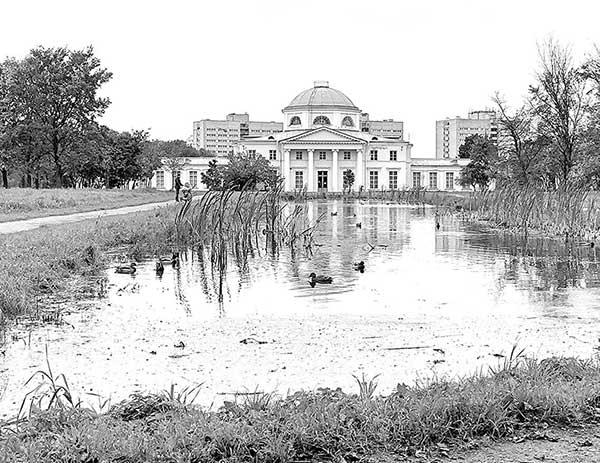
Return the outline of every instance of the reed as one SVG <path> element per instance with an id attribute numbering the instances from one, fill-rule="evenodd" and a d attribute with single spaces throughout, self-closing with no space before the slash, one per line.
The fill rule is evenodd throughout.
<path id="1" fill-rule="evenodd" d="M 224 278 L 228 268 L 230 257 L 234 258 L 239 268 L 246 268 L 248 257 L 264 254 L 276 255 L 283 246 L 310 251 L 313 245 L 313 234 L 324 214 L 311 223 L 308 217 L 306 203 L 299 202 L 291 204 L 282 202 L 282 186 L 264 192 L 246 189 L 239 191 L 229 190 L 208 192 L 197 201 L 185 204 L 178 213 L 176 218 L 177 236 L 179 241 L 187 243 L 202 256 L 201 260 L 210 262 L 213 279 L 220 302 L 222 303 Z"/>

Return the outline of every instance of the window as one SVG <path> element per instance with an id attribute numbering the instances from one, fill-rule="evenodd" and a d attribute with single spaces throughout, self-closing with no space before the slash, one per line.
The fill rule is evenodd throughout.
<path id="1" fill-rule="evenodd" d="M 319 151 L 319 160 L 326 160 L 327 158 L 326 152 L 324 151 Z"/>
<path id="2" fill-rule="evenodd" d="M 454 173 L 452 172 L 447 172 L 446 175 L 446 183 L 445 188 L 448 190 L 453 190 L 454 188 Z"/>
<path id="3" fill-rule="evenodd" d="M 438 188 L 437 179 L 437 172 L 430 172 L 429 175 L 429 188 L 432 189 L 436 189 Z"/>
<path id="4" fill-rule="evenodd" d="M 329 118 L 325 116 L 318 116 L 314 119 L 313 124 L 314 125 L 331 125 Z"/>
<path id="5" fill-rule="evenodd" d="M 392 190 L 396 190 L 398 187 L 398 171 L 396 170 L 390 170 L 390 174 L 389 178 L 388 187 Z"/>
<path id="6" fill-rule="evenodd" d="M 303 176 L 303 171 L 295 171 L 295 189 L 299 189 L 298 190 L 302 189 L 304 185 Z"/>
<path id="7" fill-rule="evenodd" d="M 293 116 L 290 120 L 290 121 L 289 125 L 292 126 L 297 125 L 301 125 L 301 119 L 297 116 Z"/>
<path id="8" fill-rule="evenodd" d="M 248 154 L 252 155 L 256 155 L 256 150 L 248 150 Z"/>
<path id="9" fill-rule="evenodd" d="M 372 189 L 377 189 L 379 188 L 378 181 L 378 176 L 379 172 L 377 171 L 370 171 L 369 174 L 369 188 Z"/>
<path id="10" fill-rule="evenodd" d="M 196 188 L 197 187 L 198 177 L 198 172 L 196 171 L 190 171 L 189 174 L 189 182 L 192 188 Z"/>
<path id="11" fill-rule="evenodd" d="M 378 151 L 376 150 L 371 150 L 370 153 L 370 160 L 372 161 L 376 161 L 378 158 Z"/>
<path id="12" fill-rule="evenodd" d="M 164 171 L 157 171 L 156 174 L 156 188 L 159 189 L 164 189 Z"/>
<path id="13" fill-rule="evenodd" d="M 345 127 L 354 127 L 354 123 L 351 117 L 349 116 L 345 116 L 342 121 L 342 126 Z"/>
<path id="14" fill-rule="evenodd" d="M 276 160 L 277 158 L 277 151 L 275 150 L 269 150 L 269 159 L 272 160 Z"/>
<path id="15" fill-rule="evenodd" d="M 389 181 L 388 183 L 389 189 L 397 189 L 398 187 L 398 172 L 396 171 L 389 171 Z"/>
<path id="16" fill-rule="evenodd" d="M 397 151 L 393 150 L 394 151 L 390 151 L 390 161 L 397 161 Z"/>
<path id="17" fill-rule="evenodd" d="M 413 188 L 420 188 L 421 186 L 421 173 L 419 172 L 413 172 Z"/>
<path id="18" fill-rule="evenodd" d="M 343 154 L 343 159 L 346 160 L 351 160 L 351 152 L 349 151 L 344 151 Z"/>
<path id="19" fill-rule="evenodd" d="M 296 160 L 302 160 L 303 158 L 303 153 L 300 151 L 296 151 Z"/>

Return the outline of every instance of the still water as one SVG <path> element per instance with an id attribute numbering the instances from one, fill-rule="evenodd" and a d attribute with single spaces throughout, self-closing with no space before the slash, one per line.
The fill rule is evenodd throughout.
<path id="1" fill-rule="evenodd" d="M 122 275 L 107 271 L 109 282 L 107 298 L 84 301 L 65 316 L 65 325 L 16 330 L 0 356 L 0 416 L 14 415 L 30 385 L 23 384 L 35 370 L 45 366 L 46 345 L 54 374 L 65 373 L 72 391 L 89 405 L 98 404 L 98 395 L 116 402 L 136 390 L 156 392 L 175 384 L 179 388 L 203 382 L 200 403 L 217 405 L 236 392 L 273 391 L 281 392 L 339 386 L 348 391 L 356 389 L 353 375 L 378 376 L 380 393 L 388 393 L 399 383 L 412 383 L 434 377 L 456 377 L 495 365 L 515 344 L 538 357 L 560 354 L 587 357 L 595 354 L 600 334 L 600 257 L 597 249 L 581 246 L 566 248 L 563 243 L 546 240 L 523 242 L 449 215 L 441 217 L 438 230 L 433 210 L 380 203 L 313 202 L 309 205 L 312 218 L 326 213 L 316 235 L 313 256 L 283 250 L 278 257 L 256 255 L 241 269 L 230 259 L 223 304 L 219 304 L 207 264 L 191 252 L 183 258 L 179 270 L 167 266 L 161 279 L 155 274 L 153 261 L 139 263 L 136 276 Z M 333 276 L 333 284 L 309 286 L 308 275 L 313 272 Z M 365 261 L 365 273 L 354 271 L 352 262 Z"/>

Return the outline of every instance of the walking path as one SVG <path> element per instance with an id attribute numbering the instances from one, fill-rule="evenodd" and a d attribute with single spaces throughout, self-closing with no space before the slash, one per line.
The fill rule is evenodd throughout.
<path id="1" fill-rule="evenodd" d="M 64 215 L 58 215 L 8 222 L 0 223 L 0 235 L 22 232 L 36 229 L 41 227 L 79 222 L 85 220 L 132 213 L 150 210 L 176 203 L 173 199 L 169 201 L 158 202 L 112 209 L 100 210 Z"/>

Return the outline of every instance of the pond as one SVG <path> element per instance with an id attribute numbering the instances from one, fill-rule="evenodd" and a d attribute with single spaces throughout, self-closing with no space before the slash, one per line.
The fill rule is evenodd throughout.
<path id="1" fill-rule="evenodd" d="M 206 263 L 191 251 L 182 258 L 180 269 L 167 266 L 161 279 L 156 275 L 153 261 L 141 262 L 134 277 L 107 271 L 109 282 L 106 298 L 86 301 L 65 316 L 65 324 L 39 327 L 28 330 L 16 329 L 0 356 L 0 417 L 13 416 L 30 387 L 23 384 L 35 370 L 45 367 L 45 347 L 54 373 L 64 373 L 73 392 L 87 404 L 97 405 L 99 396 L 116 402 L 136 390 L 156 392 L 174 385 L 179 388 L 203 382 L 199 402 L 207 406 L 231 399 L 233 392 L 282 392 L 327 387 L 357 390 L 353 375 L 378 376 L 379 393 L 389 393 L 399 382 L 408 384 L 434 377 L 456 377 L 497 365 L 515 344 L 535 356 L 565 355 L 589 357 L 596 352 L 600 328 L 600 279 L 598 249 L 581 246 L 566 248 L 563 242 L 531 239 L 528 243 L 464 221 L 455 215 L 442 215 L 438 230 L 434 210 L 382 203 L 327 201 L 313 201 L 308 211 L 313 218 L 326 214 L 316 233 L 313 256 L 282 250 L 279 256 L 253 256 L 246 267 L 237 267 L 231 259 L 226 280 L 224 299 L 220 305 Z M 333 284 L 310 286 L 308 275 L 312 272 L 332 276 Z M 353 269 L 352 263 L 363 260 L 365 264 L 364 274 Z"/>

